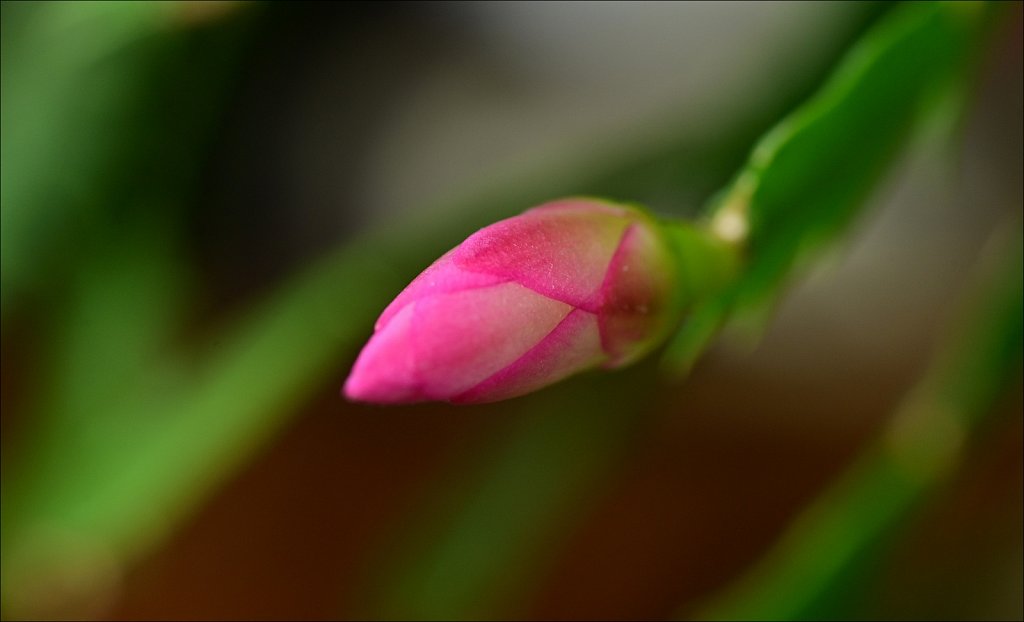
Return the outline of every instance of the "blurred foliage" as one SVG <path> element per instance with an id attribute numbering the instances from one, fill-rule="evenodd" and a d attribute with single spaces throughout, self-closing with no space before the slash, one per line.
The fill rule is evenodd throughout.
<path id="1" fill-rule="evenodd" d="M 820 620 L 848 618 L 853 592 L 870 581 L 850 581 L 872 567 L 895 532 L 909 527 L 909 513 L 954 472 L 981 425 L 995 410 L 1010 388 L 1020 381 L 1024 328 L 1024 241 L 1019 236 L 1020 222 L 1013 222 L 1017 237 L 985 258 L 977 294 L 970 297 L 956 330 L 874 443 L 867 447 L 854 464 L 798 517 L 763 560 L 697 615 L 697 619 L 780 619 Z"/>
<path id="2" fill-rule="evenodd" d="M 174 218 L 194 189 L 203 154 L 229 81 L 224 78 L 239 60 L 240 40 L 246 25 L 241 19 L 232 28 L 211 30 L 205 20 L 217 14 L 189 11 L 186 3 L 76 2 L 4 3 L 2 18 L 2 113 L 0 121 L 4 149 L 0 157 L 0 228 L 2 260 L 0 276 L 4 314 L 28 293 L 45 297 L 53 293 L 39 286 L 72 271 L 77 258 L 107 244 L 106 235 L 154 212 L 166 213 L 164 226 L 176 226 Z"/>
<path id="3" fill-rule="evenodd" d="M 914 129 L 944 95 L 950 97 L 967 87 L 966 73 L 976 59 L 979 40 L 994 12 L 982 4 L 911 3 L 897 8 L 848 53 L 819 93 L 772 129 L 755 146 L 748 161 L 725 192 L 711 204 L 709 227 L 727 239 L 734 237 L 747 257 L 739 279 L 720 294 L 698 305 L 665 356 L 671 367 L 687 370 L 721 325 L 736 313 L 760 314 L 781 293 L 781 287 L 796 262 L 819 249 L 846 229 Z"/>
<path id="4" fill-rule="evenodd" d="M 624 443 L 645 420 L 640 416 L 652 397 L 655 374 L 648 363 L 645 373 L 620 374 L 600 383 L 577 383 L 566 390 L 530 397 L 521 408 L 522 417 L 500 430 L 501 441 L 485 449 L 485 454 L 469 458 L 473 467 L 453 479 L 451 490 L 438 494 L 424 522 L 410 527 L 392 549 L 396 558 L 379 570 L 386 579 L 372 594 L 366 615 L 374 619 L 473 619 L 526 614 L 520 610 L 535 585 L 537 570 L 549 561 L 549 550 L 559 542 L 589 498 L 596 479 L 621 458 Z M 601 407 L 609 402 L 623 405 L 613 409 Z M 410 551 L 417 553 L 411 560 L 407 556 Z"/>
<path id="5" fill-rule="evenodd" d="M 145 549 L 174 518 L 188 509 L 180 492 L 219 472 L 203 463 L 230 460 L 233 443 L 245 443 L 245 435 L 216 436 L 217 425 L 232 426 L 230 412 L 238 386 L 217 397 L 207 386 L 233 382 L 236 368 L 251 360 L 252 350 L 240 353 L 233 365 L 222 363 L 220 349 L 194 370 L 183 352 L 165 356 L 193 304 L 193 278 L 184 255 L 180 213 L 193 198 L 205 152 L 248 28 L 247 19 L 234 20 L 227 28 L 209 23 L 219 12 L 178 3 L 56 2 L 3 4 L 2 75 L 2 293 L 5 342 L 24 321 L 23 308 L 53 309 L 35 321 L 52 327 L 40 370 L 46 390 L 27 406 L 25 441 L 3 475 L 3 601 L 6 614 L 34 614 L 18 607 L 59 589 L 81 569 Z M 293 342 L 271 343 L 268 361 Z"/>
<path id="6" fill-rule="evenodd" d="M 776 81 L 772 92 L 752 96 L 747 115 L 706 136 L 666 130 L 663 142 L 581 157 L 558 168 L 427 211 L 385 231 L 370 232 L 319 260 L 240 316 L 197 337 L 190 351 L 170 347 L 186 328 L 198 298 L 181 228 L 182 212 L 194 201 L 205 152 L 263 6 L 256 4 L 199 9 L 193 4 L 101 2 L 3 3 L 0 224 L 2 268 L 0 276 L 5 342 L 28 309 L 44 308 L 43 394 L 30 396 L 18 459 L 5 462 L 2 495 L 2 601 L 5 616 L 42 615 L 38 605 L 59 590 L 100 591 L 104 575 L 82 578 L 83 568 L 121 570 L 152 549 L 217 486 L 283 426 L 304 398 L 351 354 L 388 298 L 427 263 L 478 226 L 565 193 L 599 194 L 689 213 L 742 166 L 749 145 L 811 93 L 849 41 L 841 39 Z M 739 197 L 751 224 L 750 271 L 738 287 L 694 315 L 683 338 L 684 359 L 694 356 L 741 298 L 773 292 L 801 252 L 843 228 L 944 76 L 953 79 L 972 42 L 976 8 L 915 5 L 884 18 L 888 6 L 866 5 L 849 38 L 880 14 L 884 17 L 815 99 L 765 137 L 719 206 L 733 210 Z M 563 534 L 574 509 L 627 444 L 644 400 L 630 399 L 636 408 L 605 409 L 599 419 L 581 405 L 615 401 L 654 377 L 649 364 L 594 386 L 583 383 L 529 397 L 515 406 L 527 414 L 499 434 L 468 476 L 442 495 L 455 513 L 423 511 L 422 523 L 383 565 L 367 611 L 387 617 L 474 617 L 507 610 L 532 590 L 546 545 Z"/>

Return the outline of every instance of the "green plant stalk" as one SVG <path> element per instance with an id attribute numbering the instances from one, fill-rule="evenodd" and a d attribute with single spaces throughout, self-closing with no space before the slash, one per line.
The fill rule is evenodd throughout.
<path id="1" fill-rule="evenodd" d="M 1024 307 L 1024 244 L 1019 236 L 1004 252 L 999 270 L 987 277 L 983 291 L 975 298 L 956 332 L 897 411 L 876 442 L 872 443 L 841 478 L 799 515 L 773 547 L 740 580 L 697 611 L 694 619 L 819 619 L 843 615 L 827 609 L 829 595 L 840 589 L 847 575 L 888 536 L 903 526 L 915 508 L 955 470 L 966 447 L 1008 390 L 1020 378 Z"/>
<path id="2" fill-rule="evenodd" d="M 755 146 L 747 162 L 727 189 L 711 201 L 704 224 L 713 233 L 740 248 L 745 259 L 733 284 L 697 307 L 666 352 L 665 365 L 667 370 L 682 374 L 690 368 L 721 326 L 737 314 L 759 312 L 774 301 L 797 265 L 847 230 L 870 194 L 937 97 L 971 67 L 992 13 L 985 4 L 933 3 L 910 3 L 897 7 L 852 48 L 819 92 L 766 134 Z"/>
<path id="3" fill-rule="evenodd" d="M 735 279 L 742 263 L 740 248 L 714 235 L 706 229 L 682 221 L 665 223 L 664 228 L 673 245 L 678 271 L 678 295 L 688 301 L 701 302 L 717 294 Z"/>

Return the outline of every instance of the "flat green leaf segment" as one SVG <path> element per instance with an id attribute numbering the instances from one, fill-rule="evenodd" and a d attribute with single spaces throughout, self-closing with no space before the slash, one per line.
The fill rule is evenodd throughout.
<path id="1" fill-rule="evenodd" d="M 773 300 L 795 263 L 846 230 L 924 112 L 943 87 L 962 73 L 984 21 L 986 6 L 954 3 L 907 3 L 894 11 L 850 51 L 828 82 L 815 96 L 776 126 L 756 144 L 747 163 L 727 189 L 711 205 L 707 225 L 718 236 L 735 244 L 746 260 L 734 284 L 697 307 L 666 354 L 669 367 L 688 370 L 720 326 L 734 313 L 756 311 Z"/>

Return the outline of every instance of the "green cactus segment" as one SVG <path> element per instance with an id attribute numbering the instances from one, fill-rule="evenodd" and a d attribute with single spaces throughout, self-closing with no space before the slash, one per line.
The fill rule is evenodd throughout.
<path id="1" fill-rule="evenodd" d="M 761 309 L 772 302 L 795 264 L 848 227 L 917 124 L 925 107 L 936 102 L 936 95 L 969 65 L 976 40 L 987 21 L 986 6 L 933 3 L 910 3 L 891 12 L 849 52 L 823 89 L 761 139 L 730 186 L 711 203 L 706 226 L 715 236 L 743 248 L 744 264 L 733 284 L 697 307 L 678 334 L 665 359 L 671 369 L 686 371 L 731 313 Z"/>

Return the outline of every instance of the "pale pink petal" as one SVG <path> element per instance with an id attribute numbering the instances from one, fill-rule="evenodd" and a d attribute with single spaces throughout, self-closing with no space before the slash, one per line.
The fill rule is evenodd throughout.
<path id="1" fill-rule="evenodd" d="M 596 317 L 591 313 L 578 309 L 568 315 L 562 322 L 534 347 L 512 363 L 465 392 L 452 398 L 453 403 L 475 403 L 495 401 L 521 395 L 551 384 L 572 374 L 599 364 L 607 358 L 601 347 Z"/>
<path id="2" fill-rule="evenodd" d="M 413 280 L 384 310 L 375 325 L 375 330 L 379 330 L 386 326 L 391 319 L 408 304 L 424 297 L 489 286 L 508 281 L 510 279 L 483 273 L 466 271 L 453 264 L 450 260 L 453 250 L 444 255 Z"/>
<path id="3" fill-rule="evenodd" d="M 415 304 L 411 345 L 416 363 L 416 374 L 420 381 L 423 394 L 434 399 L 446 399 L 465 391 L 514 361 L 534 346 L 558 324 L 572 310 L 570 306 L 538 294 L 515 283 L 504 283 L 492 286 L 419 299 Z"/>
<path id="4" fill-rule="evenodd" d="M 377 331 L 362 350 L 342 390 L 348 398 L 363 401 L 382 403 L 402 403 L 420 401 L 427 398 L 420 392 L 413 351 L 410 346 L 412 322 L 415 303 L 404 307 L 393 317 L 386 330 Z"/>
<path id="5" fill-rule="evenodd" d="M 619 238 L 630 221 L 620 215 L 610 206 L 601 205 L 595 209 L 576 208 L 573 202 L 565 202 L 531 210 L 519 216 L 496 223 L 472 235 L 450 255 L 451 261 L 463 270 L 515 281 L 537 292 L 579 308 L 596 311 L 596 296 Z"/>

